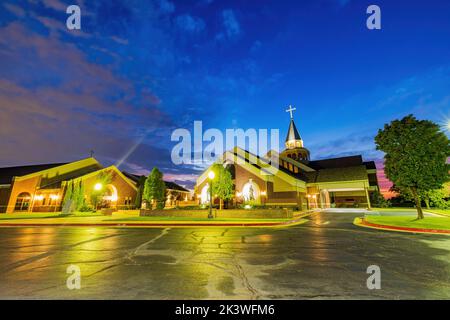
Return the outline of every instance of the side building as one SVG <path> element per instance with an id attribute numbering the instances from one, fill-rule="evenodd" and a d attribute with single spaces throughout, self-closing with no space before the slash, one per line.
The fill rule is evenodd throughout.
<path id="1" fill-rule="evenodd" d="M 0 213 L 29 212 L 52 212 L 61 211 L 66 190 L 69 183 L 76 185 L 82 183 L 86 203 L 90 204 L 92 191 L 98 188 L 102 189 L 101 195 L 97 202 L 97 209 L 105 208 L 122 209 L 131 209 L 135 208 L 140 176 L 120 171 L 115 165 L 104 167 L 93 157 L 72 162 L 0 168 Z M 190 198 L 190 191 L 172 182 L 166 182 L 167 192 L 167 206 L 175 206 L 181 203 L 187 203 Z M 110 178 L 105 185 L 101 185 L 102 178 L 106 173 Z"/>

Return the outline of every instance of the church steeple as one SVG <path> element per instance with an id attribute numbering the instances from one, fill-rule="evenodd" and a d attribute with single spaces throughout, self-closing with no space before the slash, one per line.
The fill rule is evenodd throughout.
<path id="1" fill-rule="evenodd" d="M 288 107 L 290 108 L 285 111 L 290 113 L 290 123 L 285 142 L 286 149 L 282 153 L 282 155 L 286 156 L 295 160 L 298 161 L 308 162 L 310 157 L 309 150 L 304 148 L 303 141 L 296 127 L 293 117 L 293 111 L 297 110 L 291 106 Z"/>
<path id="2" fill-rule="evenodd" d="M 285 142 L 286 148 L 290 149 L 298 147 L 303 147 L 303 141 L 296 127 L 293 119 L 291 119 L 288 131 Z"/>

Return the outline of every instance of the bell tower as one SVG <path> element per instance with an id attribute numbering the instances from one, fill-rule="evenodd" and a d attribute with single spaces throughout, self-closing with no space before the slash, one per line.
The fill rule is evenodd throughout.
<path id="1" fill-rule="evenodd" d="M 290 108 L 285 111 L 290 113 L 290 122 L 288 131 L 285 142 L 286 149 L 281 153 L 281 155 L 292 159 L 296 161 L 308 163 L 310 159 L 310 153 L 308 149 L 304 148 L 303 141 L 295 125 L 293 117 L 293 111 L 297 110 L 291 106 L 288 107 Z"/>

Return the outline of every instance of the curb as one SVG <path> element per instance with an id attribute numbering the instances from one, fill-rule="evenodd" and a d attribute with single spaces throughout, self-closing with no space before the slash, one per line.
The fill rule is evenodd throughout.
<path id="1" fill-rule="evenodd" d="M 393 231 L 409 233 L 435 234 L 450 235 L 450 230 L 433 229 L 417 228 L 413 228 L 396 226 L 382 225 L 369 222 L 368 222 L 363 218 L 355 218 L 353 224 L 360 227 L 363 227 L 375 229 L 389 231 Z"/>
<path id="2" fill-rule="evenodd" d="M 288 227 L 303 223 L 302 219 L 319 211 L 308 211 L 294 216 L 292 220 L 281 222 L 252 222 L 224 223 L 206 222 L 200 223 L 196 222 L 190 223 L 189 222 L 183 223 L 160 222 L 150 223 L 141 223 L 143 222 L 131 223 L 124 222 L 110 223 L 107 222 L 103 223 L 57 223 L 53 224 L 49 223 L 0 223 L 0 227 L 108 227 L 131 228 L 160 228 L 169 227 L 173 228 L 182 227 L 186 228 L 193 227 Z"/>
<path id="3" fill-rule="evenodd" d="M 299 216 L 292 220 L 281 222 L 252 222 L 248 223 L 244 222 L 240 223 L 220 223 L 208 222 L 200 223 L 196 222 L 192 223 L 166 223 L 162 222 L 150 223 L 127 223 L 123 222 L 113 223 L 95 223 L 91 224 L 87 223 L 58 223 L 54 224 L 36 223 L 0 223 L 0 227 L 103 227 L 142 228 L 155 228 L 170 227 L 174 228 L 181 227 L 288 227 L 302 223 L 301 219 L 313 213 L 308 213 Z"/>

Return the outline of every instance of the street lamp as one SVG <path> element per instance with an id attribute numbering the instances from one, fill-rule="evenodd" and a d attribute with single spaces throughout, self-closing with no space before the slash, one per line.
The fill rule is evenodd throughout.
<path id="1" fill-rule="evenodd" d="M 210 196 L 209 207 L 209 211 L 208 218 L 211 219 L 213 218 L 212 211 L 212 194 L 213 184 L 213 180 L 215 176 L 215 175 L 214 171 L 210 171 L 208 174 L 208 177 L 210 181 L 209 192 Z"/>
<path id="2" fill-rule="evenodd" d="M 94 188 L 96 191 L 100 191 L 103 187 L 104 186 L 100 183 L 96 183 L 94 187 Z"/>

